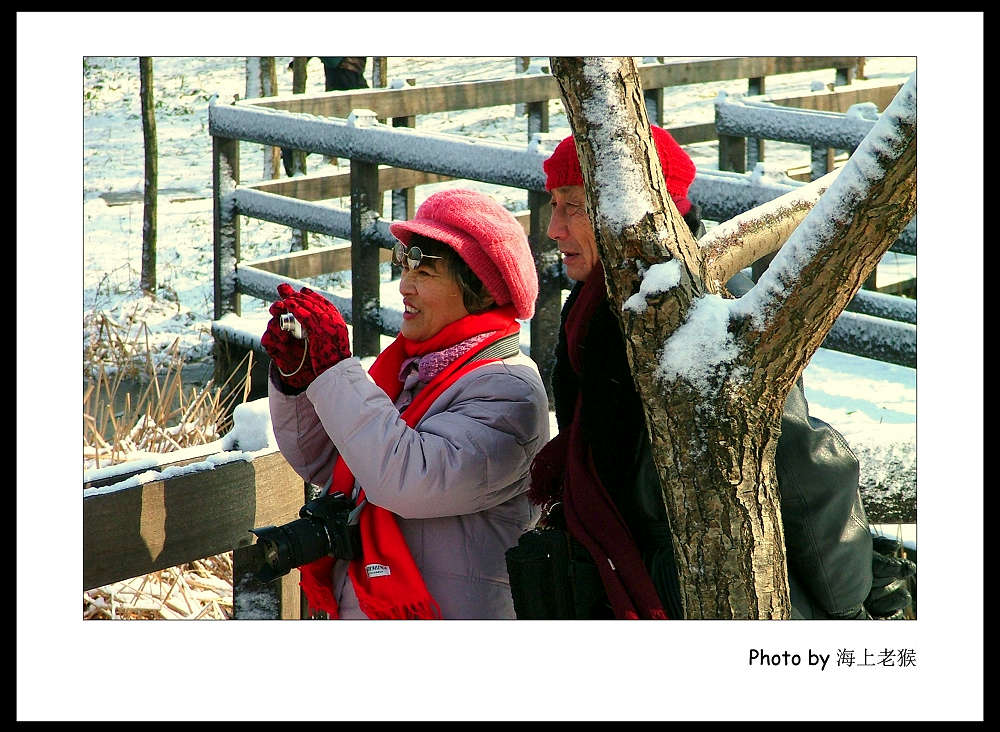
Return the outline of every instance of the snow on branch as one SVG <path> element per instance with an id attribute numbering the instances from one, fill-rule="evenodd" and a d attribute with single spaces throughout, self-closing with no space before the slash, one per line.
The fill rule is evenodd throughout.
<path id="1" fill-rule="evenodd" d="M 581 99 L 581 106 L 592 129 L 599 130 L 605 144 L 594 147 L 594 169 L 598 202 L 597 218 L 604 221 L 594 228 L 607 227 L 613 231 L 639 222 L 646 215 L 660 208 L 650 193 L 646 178 L 646 164 L 640 165 L 637 153 L 641 154 L 645 164 L 645 153 L 635 146 L 635 129 L 629 124 L 630 116 L 621 114 L 623 105 L 622 60 L 614 57 L 592 57 L 584 59 L 583 76 L 590 85 L 592 94 Z M 650 175 L 657 179 L 656 171 L 660 166 L 656 154 L 649 157 Z M 634 160 L 636 165 L 622 164 L 626 160 Z"/>
<path id="2" fill-rule="evenodd" d="M 802 279 L 803 270 L 814 262 L 819 251 L 843 234 L 842 223 L 850 221 L 858 209 L 866 202 L 873 187 L 885 179 L 888 171 L 909 143 L 916 125 L 916 73 L 913 73 L 858 148 L 843 167 L 840 174 L 781 248 L 756 286 L 740 299 L 740 312 L 750 317 L 754 329 L 764 330 L 786 299 L 790 289 Z"/>

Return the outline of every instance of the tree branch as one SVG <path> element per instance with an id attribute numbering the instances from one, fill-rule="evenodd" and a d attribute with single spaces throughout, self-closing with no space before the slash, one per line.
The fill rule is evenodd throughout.
<path id="1" fill-rule="evenodd" d="M 745 318 L 737 329 L 754 349 L 753 367 L 759 378 L 776 379 L 786 393 L 821 343 L 845 307 L 914 214 L 916 207 L 916 77 L 913 73 L 814 208 L 790 236 L 756 286 L 744 296 L 734 314 Z"/>
<path id="2" fill-rule="evenodd" d="M 732 276 L 764 256 L 777 252 L 840 173 L 840 167 L 820 178 L 764 204 L 749 210 L 723 223 L 709 231 L 697 243 L 702 252 L 701 277 L 709 293 L 719 293 Z"/>

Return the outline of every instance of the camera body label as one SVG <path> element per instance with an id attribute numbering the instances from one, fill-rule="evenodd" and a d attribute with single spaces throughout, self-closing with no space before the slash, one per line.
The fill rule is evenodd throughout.
<path id="1" fill-rule="evenodd" d="M 389 576 L 391 573 L 389 566 L 381 564 L 374 563 L 365 565 L 365 570 L 369 578 L 385 576 Z"/>

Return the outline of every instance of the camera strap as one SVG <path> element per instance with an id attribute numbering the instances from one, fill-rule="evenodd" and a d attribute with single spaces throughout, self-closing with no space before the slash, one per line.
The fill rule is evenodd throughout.
<path id="1" fill-rule="evenodd" d="M 517 355 L 520 351 L 520 333 L 517 332 L 500 339 L 488 345 L 473 355 L 467 362 L 483 360 L 504 359 Z"/>

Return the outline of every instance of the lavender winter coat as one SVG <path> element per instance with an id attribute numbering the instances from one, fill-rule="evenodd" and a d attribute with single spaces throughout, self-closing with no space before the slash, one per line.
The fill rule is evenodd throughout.
<path id="1" fill-rule="evenodd" d="M 411 394 L 404 390 L 395 405 L 369 377 L 357 358 L 346 359 L 321 374 L 303 393 L 292 397 L 281 392 L 272 373 L 269 385 L 269 402 L 273 428 L 279 448 L 294 470 L 308 482 L 323 485 L 328 480 L 339 450 L 370 502 L 393 512 L 421 574 L 445 619 L 514 619 L 514 615 L 504 554 L 538 518 L 538 510 L 526 499 L 529 466 L 534 456 L 549 439 L 548 405 L 543 385 L 534 362 L 521 354 L 503 361 L 484 364 L 458 380 L 436 399 L 413 429 L 401 419 L 397 406 L 408 402 Z M 364 618 L 347 572 L 347 562 L 335 562 L 333 585 L 342 618 Z"/>

